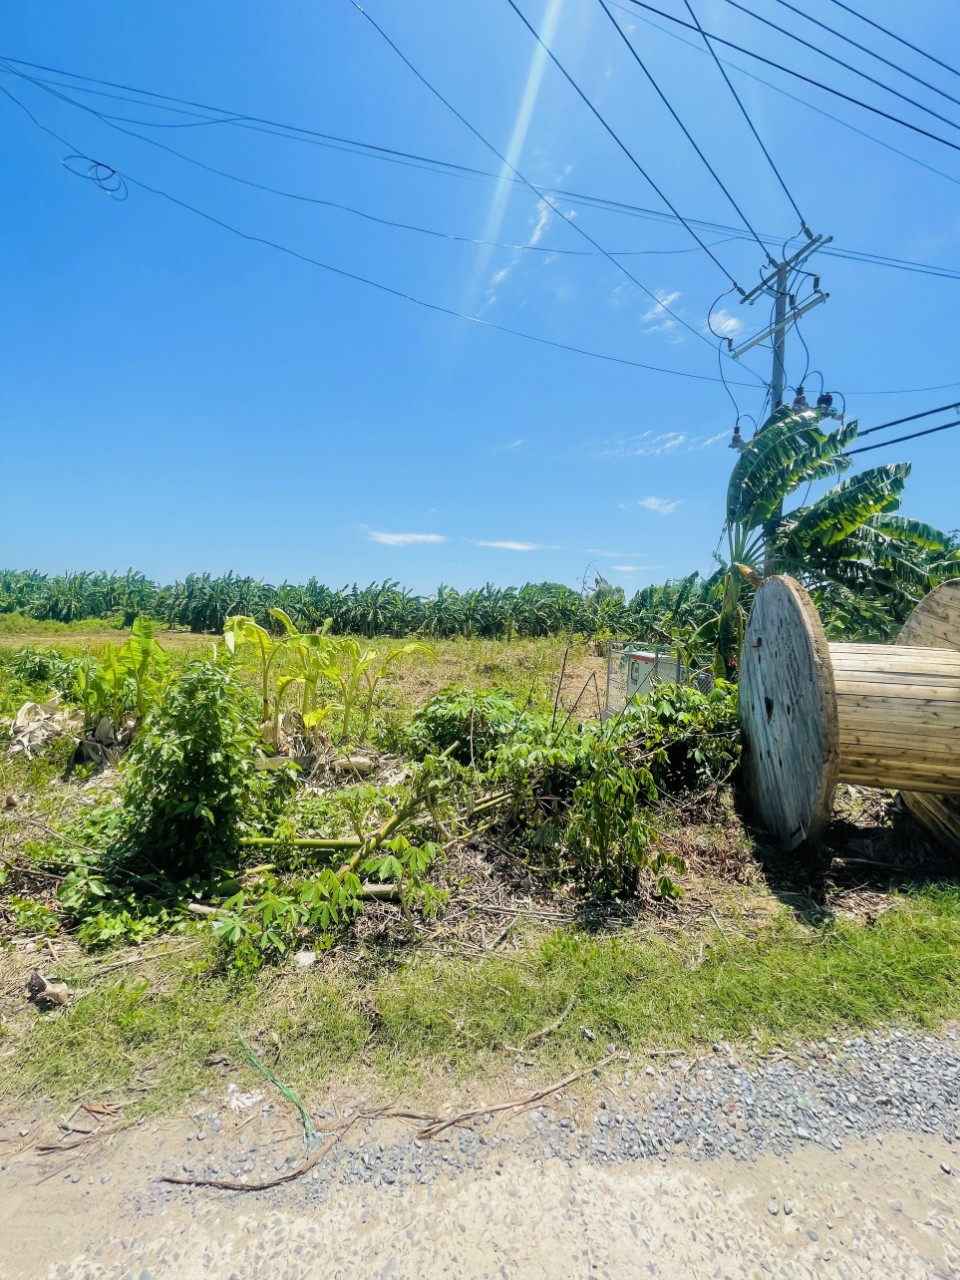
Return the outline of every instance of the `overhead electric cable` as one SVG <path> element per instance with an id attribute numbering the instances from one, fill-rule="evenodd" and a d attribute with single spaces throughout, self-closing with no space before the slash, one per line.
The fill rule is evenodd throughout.
<path id="1" fill-rule="evenodd" d="M 691 0 L 684 0 L 685 6 L 702 37 L 705 44 L 754 137 L 770 166 L 801 224 L 801 230 L 811 239 L 812 233 L 784 179 L 757 130 L 735 87 L 727 74 L 722 62 L 702 27 L 692 6 Z"/>
<path id="2" fill-rule="evenodd" d="M 540 36 L 513 0 L 507 0 L 508 3 L 573 89 L 624 154 L 672 212 L 681 222 L 722 273 L 739 292 L 744 292 L 734 278 L 707 246 L 693 228 L 689 225 L 666 195 L 599 111 Z M 356 0 L 349 1 L 357 7 Z"/>
<path id="3" fill-rule="evenodd" d="M 797 14 L 811 23 L 862 52 L 874 58 L 933 92 L 960 106 L 960 100 L 934 84 L 918 76 L 899 63 L 886 57 L 810 14 L 786 0 L 776 0 L 779 4 Z"/>
<path id="4" fill-rule="evenodd" d="M 714 376 L 670 369 L 579 347 L 523 331 L 495 322 L 461 312 L 449 307 L 423 299 L 383 283 L 311 257 L 276 241 L 249 233 L 163 190 L 86 156 L 80 148 L 39 120 L 28 107 L 1 84 L 0 92 L 25 113 L 37 128 L 55 139 L 74 154 L 115 175 L 131 186 L 149 192 L 246 241 L 263 245 L 303 262 L 345 279 L 364 284 L 379 291 L 429 310 L 543 345 L 611 363 L 707 382 L 722 381 Z M 750 383 L 735 381 L 733 385 L 752 387 Z"/>
<path id="5" fill-rule="evenodd" d="M 960 130 L 960 124 L 896 89 L 797 34 L 748 8 L 738 0 L 726 0 L 727 4 L 834 63 L 874 85 L 953 128 Z"/>
<path id="6" fill-rule="evenodd" d="M 851 456 L 865 452 L 883 448 L 958 427 L 960 427 L 960 420 L 939 425 L 936 427 L 913 433 L 861 448 L 846 451 L 846 456 Z"/>
<path id="7" fill-rule="evenodd" d="M 372 16 L 355 0 L 347 1 L 367 21 L 426 89 L 435 97 L 525 185 L 580 235 L 590 243 L 622 273 L 655 302 L 657 306 L 685 328 L 712 347 L 709 339 L 675 312 L 654 293 L 639 281 L 623 264 L 619 262 L 572 217 L 551 200 L 543 196 L 531 182 L 451 103 L 411 61 Z M 727 276 L 732 279 L 713 254 L 695 233 L 690 232 Z M 675 211 L 665 197 L 660 197 Z"/>
<path id="8" fill-rule="evenodd" d="M 960 409 L 960 403 L 953 403 L 930 409 L 880 424 L 858 433 L 862 437 L 906 423 L 952 409 L 956 410 Z"/>
<path id="9" fill-rule="evenodd" d="M 837 6 L 878 30 L 892 39 L 917 53 L 932 62 L 955 75 L 960 75 L 957 69 L 883 26 L 852 7 L 841 0 L 831 0 Z"/>
<path id="10" fill-rule="evenodd" d="M 314 142 L 324 146 L 341 144 L 353 154 L 355 149 L 362 154 L 370 153 L 375 158 L 388 161 L 411 162 L 430 171 L 500 183 L 526 185 L 517 177 L 356 140 L 318 132 L 298 125 L 278 124 L 276 129 L 291 131 L 275 133 L 271 130 L 258 130 L 293 141 Z M 665 210 L 658 210 L 566 189 L 562 189 L 533 183 L 535 191 L 576 203 L 628 216 L 682 226 L 688 224 L 706 233 L 745 239 L 750 235 L 745 229 L 687 216 L 680 218 Z M 910 261 L 829 244 L 818 251 L 822 254 L 894 269 L 952 279 L 960 279 L 960 269 Z M 0 56 L 0 71 L 26 79 L 31 83 L 107 97 L 117 96 L 99 89 L 47 81 L 35 76 L 25 76 L 11 67 L 3 67 L 3 62 L 14 63 L 93 83 L 112 84 L 58 68 L 49 68 L 23 60 Z M 849 124 L 776 86 L 731 63 L 726 65 L 778 92 L 908 159 L 913 158 Z M 212 106 L 203 106 L 203 110 L 221 113 L 222 118 L 202 118 L 208 122 L 250 127 L 260 119 Z M 653 28 L 701 53 L 706 53 L 699 44 L 687 39 L 678 33 L 666 30 L 645 18 L 639 18 Z M 610 250 L 615 257 L 660 253 L 699 252 L 699 245 L 689 250 Z M 359 216 L 406 228 L 409 224 L 395 223 L 391 220 L 330 202 L 335 207 L 340 207 Z M 130 93 L 160 97 L 167 102 L 188 102 L 144 89 L 128 87 Z M 773 241 L 782 240 L 782 234 L 760 232 L 763 238 Z M 569 249 L 544 250 L 571 255 L 589 252 Z M 960 185 L 960 180 L 933 169 L 938 175 Z M 295 193 L 277 191 L 294 199 L 304 198 Z M 164 105 L 157 110 L 178 111 L 177 107 Z M 468 238 L 452 236 L 476 243 L 489 243 Z M 114 117 L 100 113 L 106 122 Z M 446 233 L 427 231 L 427 234 L 446 235 Z M 155 127 L 144 120 L 143 127 Z M 504 248 L 525 247 L 506 244 Z M 426 230 L 411 225 L 410 230 Z M 626 12 L 624 5 L 615 5 Z M 79 109 L 83 104 L 73 102 Z M 264 186 L 265 190 L 278 190 Z M 137 99 L 123 98 L 133 102 Z"/>
<path id="11" fill-rule="evenodd" d="M 774 91 L 825 118 L 926 170 L 960 187 L 960 178 L 955 177 L 882 139 L 790 92 L 786 89 L 732 62 L 721 60 L 729 67 L 746 77 Z M 608 0 L 614 7 L 620 9 L 653 29 L 702 53 L 706 52 L 698 42 L 691 41 L 677 32 L 667 30 L 648 18 L 640 15 L 615 0 Z"/>
<path id="12" fill-rule="evenodd" d="M 819 80 L 787 67 L 781 63 L 766 57 L 713 33 L 707 32 L 710 39 L 815 87 L 830 94 L 959 152 L 960 144 L 954 143 L 917 125 L 913 124 L 830 86 Z M 690 30 L 696 30 L 694 25 L 661 10 L 643 0 L 626 0 L 630 4 L 655 14 L 659 17 Z"/>
<path id="13" fill-rule="evenodd" d="M 846 391 L 848 395 L 874 395 L 878 396 L 912 394 L 918 394 L 954 388 L 960 386 L 960 381 L 943 384 L 937 384 L 916 388 L 902 388 L 885 390 L 865 389 L 855 389 Z"/>
<path id="14" fill-rule="evenodd" d="M 699 146 L 642 58 L 620 26 L 604 0 L 598 0 L 599 5 L 636 63 L 640 67 L 647 79 L 698 156 L 766 257 L 771 266 L 776 266 L 776 262 L 735 199 Z M 513 7 L 546 50 L 546 46 L 516 5 L 515 0 L 507 1 Z M 571 85 L 573 80 L 561 66 Z M 554 58 L 556 65 L 560 66 L 559 62 Z"/>
<path id="15" fill-rule="evenodd" d="M 117 123 L 115 118 L 77 101 L 32 76 L 17 72 L 21 78 L 94 117 L 124 135 L 146 143 L 207 172 L 254 189 L 296 201 L 335 209 L 380 224 L 445 240 L 518 252 L 534 252 L 572 256 L 593 256 L 597 251 L 553 247 L 549 245 L 513 244 L 470 237 L 441 231 L 380 216 L 344 203 L 275 187 L 222 169 L 176 149 L 158 140 L 130 130 Z M 630 255 L 698 252 L 696 248 L 680 250 L 666 250 L 628 251 Z"/>
<path id="16" fill-rule="evenodd" d="M 464 165 L 311 130 L 302 126 L 279 124 L 273 125 L 261 118 L 204 105 L 203 110 L 220 112 L 226 118 L 211 120 L 199 116 L 200 123 L 220 123 L 318 145 L 352 154 L 368 155 L 383 161 L 469 178 L 478 177 L 500 182 L 515 183 L 518 179 Z M 960 180 L 791 93 L 787 90 L 728 61 L 727 66 L 824 117 L 956 185 L 960 185 Z M 84 81 L 83 85 L 61 86 L 82 92 L 134 102 L 139 101 L 86 86 L 97 84 L 128 88 L 129 92 L 162 99 L 164 103 L 178 102 L 189 105 L 189 101 L 90 77 L 8 56 L 5 61 Z M 613 0 L 609 0 L 612 6 L 629 13 L 661 33 L 702 52 L 700 44 L 688 40 L 677 32 L 668 31 Z M 578 193 L 533 184 L 538 189 L 583 203 L 596 203 L 600 208 L 612 203 Z M 646 216 L 670 219 L 671 215 L 654 211 L 640 211 Z M 178 111 L 177 107 L 138 103 L 165 110 Z M 142 121 L 143 127 L 166 127 L 160 124 Z M 701 226 L 699 219 L 687 218 L 692 226 Z M 629 210 L 637 207 L 623 204 L 622 209 Z"/>

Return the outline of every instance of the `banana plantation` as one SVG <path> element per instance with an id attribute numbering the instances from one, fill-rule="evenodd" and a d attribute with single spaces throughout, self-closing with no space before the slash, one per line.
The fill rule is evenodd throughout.
<path id="1" fill-rule="evenodd" d="M 782 409 L 773 415 L 741 453 L 729 482 L 726 516 L 726 551 L 707 571 L 645 587 L 631 596 L 599 577 L 581 589 L 550 582 L 503 588 L 491 584 L 464 592 L 443 584 L 430 596 L 416 595 L 393 580 L 333 589 L 312 578 L 304 584 L 275 584 L 235 574 L 191 574 L 169 586 L 152 582 L 142 573 L 73 572 L 57 575 L 0 569 L 0 613 L 17 613 L 38 621 L 74 622 L 92 618 L 128 628 L 141 613 L 168 627 L 216 635 L 230 616 L 249 616 L 262 626 L 276 628 L 271 610 L 282 610 L 304 632 L 326 625 L 337 635 L 498 639 L 569 635 L 600 641 L 616 637 L 639 636 L 720 652 L 727 661 L 733 659 L 752 588 L 764 573 L 789 572 L 811 591 L 832 635 L 871 640 L 888 639 L 926 591 L 957 572 L 960 546 L 955 536 L 898 513 L 910 466 L 907 462 L 868 468 L 830 488 L 815 500 L 785 509 L 794 495 L 849 469 L 848 451 L 858 432 L 855 422 L 827 429 L 818 411 Z"/>

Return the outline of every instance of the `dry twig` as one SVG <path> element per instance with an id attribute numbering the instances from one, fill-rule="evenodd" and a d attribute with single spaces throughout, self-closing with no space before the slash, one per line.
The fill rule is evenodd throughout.
<path id="1" fill-rule="evenodd" d="M 169 1184 L 211 1188 L 244 1192 L 266 1190 L 300 1178 L 314 1168 L 333 1148 L 361 1116 L 357 1115 L 328 1137 L 326 1142 L 300 1164 L 294 1168 L 273 1178 L 256 1183 L 248 1183 L 232 1179 L 180 1177 L 172 1175 L 161 1176 L 157 1181 Z"/>
<path id="2" fill-rule="evenodd" d="M 497 1104 L 482 1105 L 446 1119 L 436 1119 L 422 1128 L 417 1136 L 422 1139 L 435 1137 L 448 1128 L 464 1124 L 480 1115 L 517 1110 L 534 1105 L 556 1092 L 568 1086 L 592 1071 L 598 1071 L 616 1060 L 625 1060 L 625 1055 L 618 1051 L 606 1056 L 597 1063 L 583 1068 L 555 1083 L 525 1097 Z"/>

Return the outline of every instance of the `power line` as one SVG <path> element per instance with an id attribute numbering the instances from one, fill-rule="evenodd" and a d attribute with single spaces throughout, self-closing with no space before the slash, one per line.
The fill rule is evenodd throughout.
<path id="1" fill-rule="evenodd" d="M 581 348 L 570 345 L 559 343 L 520 331 L 512 329 L 507 326 L 498 325 L 493 322 L 480 320 L 479 318 L 459 313 L 432 303 L 409 296 L 409 300 L 427 308 L 441 311 L 447 314 L 489 327 L 495 328 L 541 344 L 553 345 L 572 352 L 599 359 L 621 363 L 673 375 L 688 377 L 700 380 L 715 381 L 720 381 L 728 392 L 731 385 L 749 387 L 750 384 L 737 380 L 729 380 L 722 374 L 722 362 L 721 365 L 721 376 L 719 379 L 706 377 L 706 375 L 699 375 L 686 373 L 682 371 L 666 369 L 661 367 L 644 364 L 634 361 L 630 361 L 624 358 L 614 357 L 601 353 L 594 352 Z M 938 384 L 931 386 L 917 388 L 873 390 L 864 390 L 852 391 L 847 394 L 878 395 L 919 394 L 935 390 L 950 389 L 956 386 L 960 386 L 960 382 L 956 383 Z M 835 256 L 850 257 L 856 260 L 875 261 L 882 265 L 896 266 L 902 269 L 909 269 L 913 267 L 917 269 L 925 269 L 922 264 L 911 264 L 892 259 L 888 260 L 882 260 L 874 256 L 861 254 L 856 251 L 850 251 L 832 250 L 828 248 L 824 251 L 828 253 L 834 252 Z M 282 252 L 291 253 L 295 256 L 299 256 L 313 265 L 323 267 L 337 273 L 338 269 L 305 257 L 304 255 L 298 255 L 293 251 L 288 249 L 284 246 L 274 244 L 259 237 L 250 236 L 226 224 L 222 224 L 228 230 L 232 231 L 236 234 L 245 238 L 255 240 L 267 244 L 271 244 Z M 597 202 L 608 204 L 617 208 L 619 211 L 632 213 L 638 216 L 647 216 L 651 217 L 655 220 L 662 220 L 669 219 L 669 215 L 652 210 L 646 210 L 640 207 L 627 205 L 621 205 L 617 202 Z M 28 114 L 35 123 L 60 141 L 68 147 L 73 145 L 37 122 L 35 118 L 20 102 L 0 86 L 0 91 L 4 92 L 9 97 Z M 229 177 L 237 177 L 215 169 L 210 166 L 206 166 L 199 162 L 195 162 L 190 158 L 162 144 L 155 144 L 182 158 L 202 165 L 201 167 L 209 168 L 216 173 L 222 173 L 222 176 Z M 406 296 L 399 291 L 393 290 L 388 286 L 384 286 L 375 281 L 369 281 L 362 277 L 356 276 L 349 278 L 354 278 L 364 283 L 367 283 L 377 288 L 381 288 L 389 292 L 396 293 L 400 296 Z M 162 192 L 157 193 L 165 196 L 169 199 L 196 213 L 200 216 L 216 221 L 202 211 L 197 210 L 181 201 L 177 201 L 175 197 L 169 196 Z M 736 228 L 725 228 L 720 224 L 715 224 L 701 223 L 707 227 L 714 227 L 719 230 L 727 230 L 733 235 L 742 235 L 742 232 L 738 232 Z M 264 190 L 274 190 L 279 194 L 291 194 L 293 198 L 301 198 L 291 193 L 287 193 L 271 188 L 264 186 Z M 29 83 L 35 82 L 33 77 L 23 76 L 22 73 L 13 73 L 19 75 Z M 130 131 L 121 129 L 120 132 L 126 133 L 136 138 L 140 138 L 140 135 L 134 134 Z M 391 225 L 403 225 L 412 230 L 425 230 L 421 228 L 417 228 L 403 224 L 394 223 Z M 940 269 L 929 268 L 930 271 L 936 274 L 941 274 Z M 111 172 L 117 172 L 109 166 L 104 167 Z M 63 74 L 68 75 L 73 74 L 68 72 L 58 72 L 58 74 Z M 244 182 L 248 181 L 241 178 L 236 178 L 237 181 Z M 758 381 L 763 382 L 759 375 L 755 375 Z M 144 138 L 140 140 L 153 142 L 153 140 Z M 584 200 L 589 200 L 594 198 L 588 197 L 583 197 Z M 567 250 L 568 253 L 575 253 L 578 251 Z M 73 103 L 78 107 L 82 107 L 82 104 Z M 350 207 L 344 206 L 335 206 L 347 209 Z M 101 113 L 93 112 L 96 117 Z M 145 187 L 148 190 L 153 191 L 153 188 Z M 350 275 L 350 273 L 340 272 L 342 274 Z M 721 353 L 718 349 L 718 359 Z M 361 214 L 360 216 L 374 216 Z M 498 175 L 491 175 L 489 177 L 495 177 Z M 249 185 L 262 185 L 264 184 L 251 184 Z M 442 233 L 429 233 L 432 234 L 444 234 Z M 733 401 L 736 408 L 736 400 Z M 142 183 L 137 185 L 146 186 Z M 642 251 L 631 251 L 634 252 L 644 252 Z M 137 89 L 132 91 L 139 92 Z M 146 93 L 150 91 L 142 91 Z M 502 246 L 509 248 L 510 246 Z M 70 99 L 64 99 L 70 101 Z"/>
<path id="2" fill-rule="evenodd" d="M 362 284 L 425 309 L 543 345 L 615 364 L 702 381 L 715 383 L 722 380 L 712 376 L 670 369 L 583 348 L 519 330 L 429 301 L 383 283 L 311 257 L 276 241 L 249 233 L 163 190 L 133 177 L 99 161 L 91 160 L 91 164 L 108 171 L 132 186 L 149 192 L 246 241 L 263 245 L 307 264 L 343 278 Z M 36 127 L 79 156 L 84 154 L 73 143 L 37 119 L 30 109 L 1 84 L 0 92 L 24 112 Z M 733 385 L 752 387 L 750 383 L 735 381 Z"/>
<path id="3" fill-rule="evenodd" d="M 772 266 L 775 261 L 735 199 L 699 146 L 663 91 L 659 84 L 611 12 L 604 0 L 598 0 L 600 6 L 634 60 L 641 69 L 649 82 L 694 150 L 766 257 Z M 512 8 L 523 17 L 513 0 L 508 0 Z M 523 20 L 532 32 L 533 29 L 524 17 Z"/>
<path id="4" fill-rule="evenodd" d="M 820 115 L 922 168 L 931 172 L 955 185 L 960 186 L 960 180 L 913 155 L 817 106 L 777 85 L 732 62 L 725 62 L 728 66 L 745 76 Z M 642 17 L 615 0 L 608 0 L 611 4 L 665 35 L 701 52 L 700 44 L 688 40 L 677 32 L 669 31 L 647 18 Z"/>
<path id="5" fill-rule="evenodd" d="M 960 403 L 952 403 L 930 409 L 877 425 L 859 433 L 859 437 L 864 437 L 873 433 L 949 410 L 955 410 L 960 409 Z"/>
<path id="6" fill-rule="evenodd" d="M 954 421 L 931 428 L 882 442 L 873 445 L 847 451 L 846 457 L 865 452 L 883 448 L 958 427 L 960 427 L 960 421 Z"/>
<path id="7" fill-rule="evenodd" d="M 520 252 L 533 252 L 572 256 L 593 256 L 597 251 L 554 247 L 547 245 L 515 244 L 493 241 L 446 232 L 377 215 L 344 203 L 280 188 L 233 173 L 198 159 L 157 140 L 125 128 L 116 122 L 117 118 L 100 112 L 60 92 L 39 80 L 20 72 L 14 72 L 21 78 L 80 110 L 84 111 L 124 135 L 146 143 L 207 172 L 254 189 L 296 201 L 335 209 L 378 224 L 450 241 Z M 621 256 L 665 253 L 663 254 L 698 252 L 694 248 L 681 250 L 654 250 L 626 251 Z"/>
<path id="8" fill-rule="evenodd" d="M 476 178 L 496 183 L 524 185 L 519 178 L 440 159 L 383 147 L 376 144 L 317 132 L 298 125 L 278 124 L 277 129 L 285 132 L 276 133 L 271 129 L 255 129 L 292 141 L 312 143 L 337 149 L 348 149 L 352 155 L 355 149 L 376 159 L 401 163 L 410 162 L 416 167 L 460 177 Z M 533 187 L 538 193 L 562 198 L 571 202 L 627 216 L 680 225 L 686 223 L 706 233 L 745 239 L 749 235 L 743 229 L 687 216 L 681 219 L 668 212 L 570 190 L 554 188 L 534 183 Z M 960 270 L 828 245 L 820 250 L 822 254 L 885 267 L 951 279 L 960 279 Z M 115 82 L 99 80 L 76 73 L 8 57 L 0 57 L 0 69 L 36 85 L 57 88 L 70 88 L 74 91 L 109 97 L 116 95 L 82 85 L 66 85 L 23 74 L 12 67 L 3 67 L 4 61 L 98 84 L 111 84 Z M 731 63 L 726 63 L 741 74 L 756 81 L 896 153 L 919 164 L 916 159 L 807 102 Z M 212 106 L 203 106 L 202 110 L 218 112 L 223 118 L 200 117 L 200 123 L 227 124 L 245 128 L 254 128 L 253 122 L 262 119 Z M 331 206 L 377 221 L 448 238 L 447 234 L 397 222 L 331 201 Z M 616 257 L 662 253 L 698 252 L 699 247 L 689 250 L 610 250 L 611 254 Z M 666 30 L 644 18 L 639 18 L 655 29 L 699 52 L 705 52 L 699 45 L 674 32 Z M 128 86 L 130 93 L 159 97 L 170 103 L 189 101 Z M 314 202 L 314 198 L 269 187 L 264 184 L 263 189 L 294 198 Z M 548 249 L 542 251 L 571 255 L 589 252 L 570 249 Z M 189 114 L 172 105 L 162 105 L 154 109 Z M 449 236 L 479 245 L 491 243 L 467 237 Z M 783 237 L 769 233 L 761 233 L 764 239 L 776 241 Z M 935 173 L 953 182 L 960 182 L 934 168 Z M 143 127 L 167 127 L 142 120 Z M 193 163 L 199 163 L 179 152 L 172 153 Z M 105 123 L 116 118 L 99 112 Z M 494 245 L 490 247 L 523 248 L 530 246 Z M 81 103 L 68 99 L 79 109 L 85 109 Z M 233 175 L 222 174 L 238 181 L 245 181 Z M 144 141 L 151 141 L 138 134 L 131 134 Z M 139 102 L 134 98 L 123 98 L 124 101 Z"/>
<path id="9" fill-rule="evenodd" d="M 815 79 L 713 33 L 706 33 L 710 39 L 815 87 L 830 94 L 959 152 L 960 144 L 951 142 L 917 125 L 910 123 L 879 108 L 871 105 Z M 643 0 L 627 0 L 630 4 L 653 13 L 666 20 L 690 30 L 696 30 L 694 25 L 654 7 Z"/>
<path id="10" fill-rule="evenodd" d="M 573 89 L 621 150 L 675 216 L 684 226 L 722 273 L 737 290 L 741 288 L 730 273 L 708 247 L 694 229 L 684 218 L 591 101 L 555 55 L 549 48 L 513 0 L 507 0 L 508 3 Z M 349 1 L 355 4 L 356 0 Z"/>
<path id="11" fill-rule="evenodd" d="M 960 381 L 944 384 L 938 384 L 917 388 L 904 388 L 888 390 L 862 389 L 848 390 L 847 395 L 881 396 L 892 395 L 917 394 L 954 388 L 960 386 Z"/>
<path id="12" fill-rule="evenodd" d="M 786 0 L 776 0 L 780 4 L 818 27 L 890 67 L 906 77 L 954 103 L 960 106 L 960 100 L 934 84 L 918 76 L 898 63 L 871 49 L 856 40 L 808 13 Z"/>
<path id="13" fill-rule="evenodd" d="M 410 60 L 386 32 L 356 0 L 347 1 L 374 29 L 405 65 L 424 86 L 435 97 L 529 189 L 606 258 L 622 273 L 655 302 L 657 306 L 697 337 L 712 346 L 702 333 L 663 303 L 661 299 L 638 280 L 623 264 L 619 262 L 572 217 L 565 212 L 553 201 L 544 197 L 530 181 L 444 96 Z M 691 232 L 712 259 L 728 274 L 713 254 L 695 233 Z"/>
<path id="14" fill-rule="evenodd" d="M 814 52 L 874 85 L 955 129 L 960 129 L 956 122 L 849 63 L 797 34 L 748 8 L 737 0 L 725 0 L 732 7 Z"/>
<path id="15" fill-rule="evenodd" d="M 802 230 L 812 239 L 812 234 L 801 212 L 784 179 L 757 130 L 744 104 L 727 74 L 721 61 L 701 25 L 691 4 L 691 0 L 684 0 L 685 6 L 702 37 L 705 45 L 732 95 L 755 139 L 762 151 L 800 222 Z"/>
<path id="16" fill-rule="evenodd" d="M 841 0 L 831 0 L 834 4 L 873 27 L 894 40 L 955 75 L 960 75 L 956 68 L 949 65 L 923 49 L 891 31 L 852 7 Z"/>

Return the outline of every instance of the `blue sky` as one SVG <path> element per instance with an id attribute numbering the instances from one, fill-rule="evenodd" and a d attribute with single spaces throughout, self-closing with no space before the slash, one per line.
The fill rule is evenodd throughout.
<path id="1" fill-rule="evenodd" d="M 734 412 L 706 326 L 707 312 L 730 283 L 680 224 L 585 203 L 583 195 L 666 212 L 658 196 L 538 47 L 507 1 L 370 0 L 368 10 L 425 76 L 532 184 L 559 189 L 556 212 L 526 185 L 379 159 L 353 149 L 79 92 L 77 82 L 20 66 L 85 106 L 122 116 L 126 135 L 42 87 L 6 73 L 0 80 L 61 143 L 0 95 L 0 139 L 5 161 L 0 349 L 5 565 L 53 570 L 135 566 L 160 579 L 231 568 L 275 581 L 316 576 L 332 585 L 392 576 L 413 588 L 578 579 L 596 571 L 628 588 L 709 566 L 721 530 Z M 0 49 L 2 55 L 496 174 L 501 162 L 416 79 L 349 0 L 314 3 L 43 6 L 8 0 Z M 881 141 L 875 141 L 734 70 L 730 74 L 809 225 L 842 248 L 960 267 L 959 153 L 755 64 L 753 72 Z M 864 427 L 960 397 L 955 328 L 957 282 L 819 254 L 814 261 L 830 299 L 801 322 L 812 362 Z M 590 99 L 675 207 L 687 216 L 744 230 L 737 213 L 689 146 L 595 0 L 516 0 Z M 798 220 L 708 55 L 634 13 L 612 9 L 748 219 L 777 254 Z M 960 143 L 960 132 L 762 27 L 723 0 L 694 0 L 704 27 Z M 905 512 L 955 528 L 960 431 L 866 454 L 862 462 L 913 460 Z M 910 7 L 870 0 L 870 15 L 956 65 L 960 36 L 946 0 Z M 443 307 L 556 342 L 695 376 L 681 377 L 579 355 L 435 312 L 236 235 L 210 219 Z M 770 0 L 747 4 L 958 121 L 960 107 L 829 38 Z M 960 82 L 822 0 L 806 0 L 805 9 L 960 98 Z M 760 413 L 770 358 L 765 350 L 723 366 L 741 413 Z M 754 240 L 700 232 L 733 279 L 751 288 L 764 261 Z M 147 138 L 249 181 L 464 239 L 430 236 L 221 178 L 142 139 Z M 713 321 L 743 339 L 766 326 L 768 308 L 740 306 L 733 294 L 715 304 Z M 94 158 L 129 178 L 122 201 L 83 176 Z M 787 383 L 802 377 L 807 357 L 791 337 Z M 628 269 L 642 289 L 577 233 L 569 218 Z M 687 18 L 682 0 L 655 0 L 659 8 Z M 948 391 L 903 391 L 954 383 Z"/>

